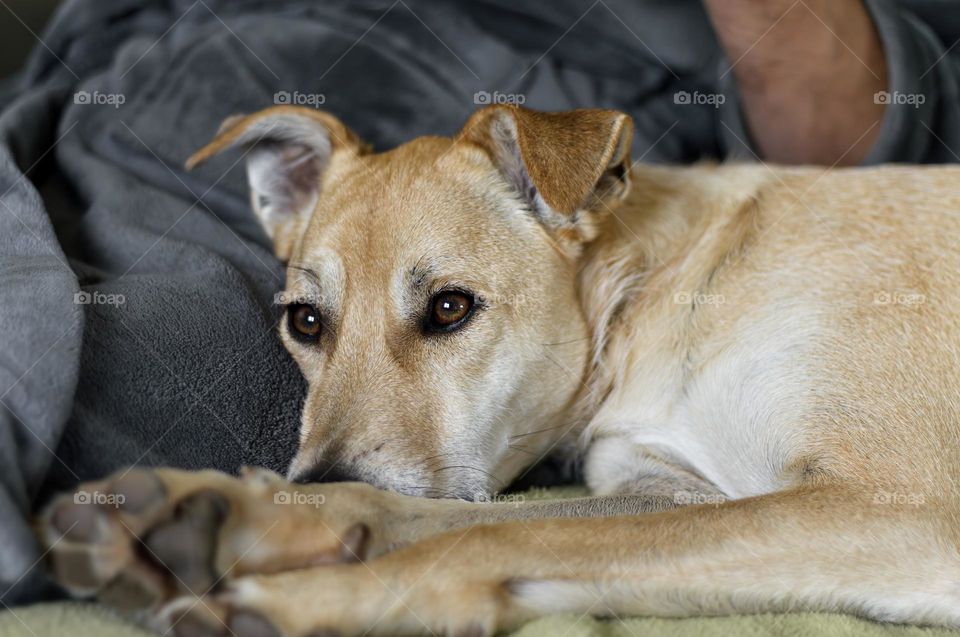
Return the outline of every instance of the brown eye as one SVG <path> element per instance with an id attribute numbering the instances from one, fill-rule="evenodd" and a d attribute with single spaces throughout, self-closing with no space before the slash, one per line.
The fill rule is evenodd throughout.
<path id="1" fill-rule="evenodd" d="M 473 304 L 473 298 L 464 292 L 456 291 L 445 291 L 434 296 L 431 302 L 430 321 L 430 327 L 439 331 L 444 331 L 453 329 L 459 325 L 470 315 Z"/>
<path id="2" fill-rule="evenodd" d="M 292 334 L 296 337 L 307 340 L 313 340 L 319 337 L 322 327 L 319 311 L 311 305 L 296 304 L 288 306 L 287 310 L 289 327 Z"/>

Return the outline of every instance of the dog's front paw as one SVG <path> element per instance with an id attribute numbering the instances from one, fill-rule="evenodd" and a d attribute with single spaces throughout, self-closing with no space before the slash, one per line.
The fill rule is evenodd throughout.
<path id="1" fill-rule="evenodd" d="M 458 549 L 458 538 L 439 537 L 436 551 L 400 551 L 366 564 L 345 564 L 291 571 L 273 575 L 252 575 L 234 580 L 216 594 L 203 599 L 182 598 L 167 606 L 156 624 L 161 631 L 172 630 L 177 636 L 202 637 L 356 637 L 368 635 L 423 635 L 459 637 L 490 637 L 503 625 L 508 594 L 506 586 L 497 580 L 488 579 L 481 569 L 464 568 L 450 569 L 444 565 L 444 555 Z"/>
<path id="2" fill-rule="evenodd" d="M 114 607 L 160 613 L 172 600 L 183 597 L 198 599 L 222 589 L 232 580 L 243 575 L 273 573 L 319 565 L 359 561 L 385 549 L 379 543 L 382 492 L 363 484 L 293 485 L 272 473 L 258 470 L 245 471 L 240 480 L 218 472 L 132 469 L 97 483 L 83 484 L 75 493 L 57 497 L 40 516 L 40 537 L 48 548 L 55 579 L 74 595 L 94 596 Z"/>

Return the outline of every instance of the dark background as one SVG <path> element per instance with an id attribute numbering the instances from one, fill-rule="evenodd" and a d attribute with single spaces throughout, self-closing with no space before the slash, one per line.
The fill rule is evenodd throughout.
<path id="1" fill-rule="evenodd" d="M 4 5 L 0 3 L 0 40 L 3 44 L 0 59 L 0 77 L 6 78 L 21 68 L 29 52 L 37 42 L 33 34 L 39 35 L 58 4 L 60 0 L 5 0 Z"/>

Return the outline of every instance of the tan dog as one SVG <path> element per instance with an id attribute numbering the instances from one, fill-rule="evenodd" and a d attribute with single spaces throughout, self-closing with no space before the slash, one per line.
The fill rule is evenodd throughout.
<path id="1" fill-rule="evenodd" d="M 70 590 L 139 611 L 155 626 L 182 635 L 288 636 L 419 633 L 486 635 L 546 613 L 690 615 L 794 610 L 847 611 L 879 620 L 960 626 L 958 443 L 960 428 L 960 168 L 899 167 L 827 171 L 746 166 L 629 167 L 630 120 L 618 112 L 593 110 L 551 114 L 494 106 L 475 113 L 457 138 L 420 138 L 389 152 L 374 155 L 333 116 L 282 106 L 227 122 L 219 137 L 190 160 L 194 165 L 235 144 L 246 147 L 253 203 L 280 256 L 290 264 L 282 338 L 309 381 L 300 448 L 288 482 L 272 474 L 250 470 L 239 480 L 219 473 L 135 470 L 83 488 L 117 507 L 56 501 L 45 514 L 43 531 L 57 576 Z M 586 479 L 596 498 L 542 503 L 478 503 L 417 497 L 480 498 L 504 486 L 542 455 L 557 449 L 583 453 Z M 369 483 L 295 484 L 335 477 Z"/>

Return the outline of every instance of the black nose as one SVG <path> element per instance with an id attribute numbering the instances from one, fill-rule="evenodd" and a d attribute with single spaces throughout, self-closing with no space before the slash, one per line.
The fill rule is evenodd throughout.
<path id="1" fill-rule="evenodd" d="M 357 472 L 348 467 L 339 464 L 335 462 L 330 463 L 324 462 L 317 465 L 300 470 L 295 475 L 290 478 L 292 482 L 301 484 L 361 481 L 362 479 Z"/>

